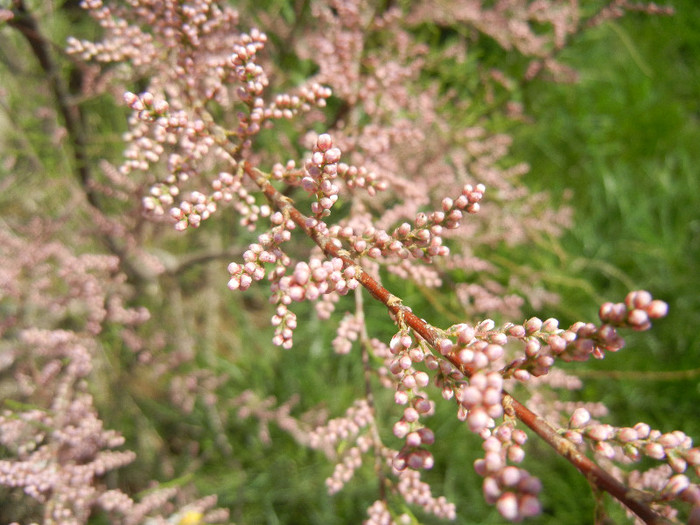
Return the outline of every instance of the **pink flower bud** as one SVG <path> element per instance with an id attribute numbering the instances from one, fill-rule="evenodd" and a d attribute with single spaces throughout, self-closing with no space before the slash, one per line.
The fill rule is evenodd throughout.
<path id="1" fill-rule="evenodd" d="M 317 140 L 316 145 L 319 151 L 324 152 L 328 151 L 332 146 L 332 139 L 330 135 L 325 133 L 318 136 Z"/>
<path id="2" fill-rule="evenodd" d="M 396 437 L 400 439 L 405 437 L 410 431 L 410 425 L 406 421 L 400 420 L 395 423 L 393 427 L 393 432 Z"/>
<path id="3" fill-rule="evenodd" d="M 666 433 L 657 439 L 657 442 L 665 448 L 673 448 L 677 447 L 681 444 L 681 440 L 675 434 L 671 433 Z"/>
<path id="4" fill-rule="evenodd" d="M 411 407 L 407 407 L 404 411 L 404 415 L 403 416 L 405 421 L 409 423 L 411 423 L 416 422 L 419 418 L 419 414 L 417 410 L 415 408 Z"/>
<path id="5" fill-rule="evenodd" d="M 673 455 L 669 455 L 668 459 L 668 463 L 675 472 L 680 473 L 685 472 L 687 468 L 687 462 L 683 458 Z"/>
<path id="6" fill-rule="evenodd" d="M 614 436 L 615 432 L 614 428 L 610 425 L 604 424 L 593 424 L 586 428 L 585 433 L 588 437 L 597 441 L 606 441 L 612 439 Z"/>
<path id="7" fill-rule="evenodd" d="M 325 152 L 324 159 L 325 163 L 329 164 L 333 164 L 337 163 L 340 159 L 341 155 L 340 149 L 334 147 Z"/>
<path id="8" fill-rule="evenodd" d="M 473 351 L 469 349 L 464 349 L 459 351 L 456 357 L 457 361 L 462 365 L 466 365 L 470 363 L 474 360 L 474 355 L 475 355 Z"/>
<path id="9" fill-rule="evenodd" d="M 536 496 L 530 494 L 526 494 L 521 497 L 519 507 L 520 515 L 526 518 L 538 516 L 542 511 L 541 503 Z"/>
<path id="10" fill-rule="evenodd" d="M 528 438 L 526 433 L 522 430 L 518 429 L 514 429 L 512 432 L 513 441 L 518 445 L 522 445 L 526 442 Z"/>
<path id="11" fill-rule="evenodd" d="M 548 337 L 547 341 L 552 351 L 556 354 L 560 354 L 565 351 L 566 347 L 566 342 L 564 338 L 558 335 L 552 335 Z"/>
<path id="12" fill-rule="evenodd" d="M 421 440 L 420 435 L 416 432 L 410 432 L 406 437 L 406 445 L 409 447 L 413 448 L 417 447 L 421 445 Z"/>
<path id="13" fill-rule="evenodd" d="M 520 370 L 516 370 L 513 374 L 513 377 L 519 381 L 524 382 L 529 380 L 531 376 L 531 374 L 526 370 L 518 369 Z"/>
<path id="14" fill-rule="evenodd" d="M 504 356 L 504 351 L 503 347 L 499 344 L 489 344 L 487 348 L 485 349 L 484 353 L 490 362 L 496 361 Z"/>
<path id="15" fill-rule="evenodd" d="M 649 443 L 644 446 L 644 453 L 651 458 L 659 460 L 663 459 L 666 455 L 665 451 L 662 445 L 658 443 Z"/>
<path id="16" fill-rule="evenodd" d="M 435 440 L 435 436 L 432 430 L 426 427 L 425 427 L 418 430 L 422 444 L 427 445 L 432 445 Z"/>
<path id="17" fill-rule="evenodd" d="M 409 399 L 407 392 L 403 390 L 397 390 L 394 395 L 395 401 L 396 404 L 403 405 L 407 404 Z"/>
<path id="18" fill-rule="evenodd" d="M 499 439 L 494 436 L 490 436 L 483 441 L 482 447 L 485 452 L 500 452 L 501 448 L 502 448 L 502 444 Z"/>
<path id="19" fill-rule="evenodd" d="M 409 390 L 415 388 L 417 384 L 414 375 L 410 374 L 407 374 L 402 378 L 401 383 L 403 387 Z"/>
<path id="20" fill-rule="evenodd" d="M 511 492 L 507 492 L 498 499 L 496 506 L 498 511 L 506 520 L 513 521 L 520 521 L 519 516 L 518 502 L 515 494 Z"/>
<path id="21" fill-rule="evenodd" d="M 136 108 L 135 105 L 136 103 L 139 99 L 137 95 L 131 92 L 128 91 L 123 94 L 123 99 L 127 105 L 128 105 L 133 108 L 131 109 L 142 110 L 143 106 L 139 108 Z"/>
<path id="22" fill-rule="evenodd" d="M 434 406 L 432 402 L 427 399 L 421 398 L 417 398 L 413 400 L 413 404 L 417 411 L 421 414 L 428 414 L 434 412 Z"/>
<path id="23" fill-rule="evenodd" d="M 503 469 L 505 465 L 505 459 L 501 456 L 500 451 L 487 451 L 484 457 L 487 472 L 493 473 L 497 473 Z"/>
<path id="24" fill-rule="evenodd" d="M 422 387 L 424 387 L 428 385 L 430 380 L 428 374 L 422 371 L 419 371 L 414 374 L 414 377 L 416 381 L 417 386 Z"/>
<path id="25" fill-rule="evenodd" d="M 553 318 L 548 318 L 550 319 L 545 320 L 542 326 L 542 331 L 550 333 L 554 332 L 559 329 L 558 328 L 559 324 L 558 320 Z"/>
<path id="26" fill-rule="evenodd" d="M 460 327 L 457 334 L 457 340 L 459 344 L 467 344 L 471 342 L 474 338 L 475 334 L 474 328 L 468 325 L 464 324 L 463 325 L 459 325 Z"/>
<path id="27" fill-rule="evenodd" d="M 467 416 L 467 422 L 469 426 L 471 431 L 477 433 L 487 427 L 489 423 L 490 418 L 484 409 L 480 408 L 477 408 L 470 410 Z"/>
<path id="28" fill-rule="evenodd" d="M 525 456 L 525 452 L 523 448 L 517 445 L 513 445 L 508 448 L 507 455 L 509 462 L 518 464 L 524 460 Z"/>
<path id="29" fill-rule="evenodd" d="M 521 478 L 521 472 L 519 468 L 512 466 L 507 466 L 501 471 L 500 475 L 501 483 L 506 486 L 514 486 L 518 484 Z"/>
<path id="30" fill-rule="evenodd" d="M 636 441 L 639 437 L 637 431 L 632 428 L 623 428 L 618 431 L 617 439 L 625 443 L 630 442 Z"/>
<path id="31" fill-rule="evenodd" d="M 524 326 L 520 325 L 514 325 L 508 328 L 508 335 L 519 339 L 525 337 L 526 333 L 526 329 Z M 506 343 L 501 343 L 504 344 Z"/>
<path id="32" fill-rule="evenodd" d="M 483 491 L 484 497 L 487 503 L 493 504 L 501 494 L 501 489 L 496 479 L 490 475 L 484 479 L 482 487 Z M 476 464 L 475 465 L 475 469 L 478 471 Z"/>
<path id="33" fill-rule="evenodd" d="M 645 423 L 639 423 L 635 424 L 633 428 L 636 430 L 639 436 L 639 439 L 645 439 L 650 436 L 651 429 L 649 425 Z"/>
<path id="34" fill-rule="evenodd" d="M 647 291 L 633 291 L 628 293 L 625 299 L 625 305 L 630 309 L 639 308 L 643 308 L 651 301 L 652 297 Z"/>
<path id="35" fill-rule="evenodd" d="M 615 455 L 615 451 L 613 447 L 610 443 L 604 441 L 600 441 L 595 444 L 595 449 L 597 453 L 604 457 L 609 459 L 613 459 Z"/>
<path id="36" fill-rule="evenodd" d="M 470 408 L 480 404 L 482 400 L 482 395 L 481 390 L 473 386 L 466 386 L 468 387 L 461 388 L 458 392 L 458 399 L 463 406 Z"/>
<path id="37" fill-rule="evenodd" d="M 684 453 L 684 457 L 691 465 L 695 467 L 700 466 L 700 448 L 695 447 L 689 450 Z"/>
<path id="38" fill-rule="evenodd" d="M 686 489 L 690 486 L 690 481 L 686 475 L 679 474 L 670 478 L 663 490 L 663 493 L 675 496 Z"/>
<path id="39" fill-rule="evenodd" d="M 580 428 L 584 426 L 589 422 L 591 417 L 589 412 L 584 408 L 577 408 L 573 413 L 571 417 L 569 422 L 569 426 L 573 428 Z"/>
<path id="40" fill-rule="evenodd" d="M 668 304 L 663 301 L 659 300 L 653 300 L 646 308 L 646 312 L 651 319 L 656 319 L 661 318 L 666 316 L 668 312 Z"/>
<path id="41" fill-rule="evenodd" d="M 400 454 L 398 454 L 394 459 L 392 463 L 393 468 L 398 471 L 402 471 L 406 469 L 407 463 L 405 457 Z"/>
<path id="42" fill-rule="evenodd" d="M 534 317 L 525 322 L 524 326 L 528 334 L 532 334 L 541 330 L 543 323 L 539 318 Z"/>
<path id="43" fill-rule="evenodd" d="M 442 355 L 447 355 L 452 349 L 454 345 L 452 341 L 448 339 L 442 339 L 437 342 L 438 349 Z"/>
<path id="44" fill-rule="evenodd" d="M 633 309 L 628 313 L 627 320 L 629 324 L 635 327 L 639 327 L 644 325 L 648 323 L 649 319 L 648 315 L 645 310 L 637 309 Z"/>

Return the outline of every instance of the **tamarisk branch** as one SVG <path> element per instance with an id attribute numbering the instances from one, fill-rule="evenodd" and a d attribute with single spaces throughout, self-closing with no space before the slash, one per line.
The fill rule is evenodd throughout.
<path id="1" fill-rule="evenodd" d="M 290 217 L 299 228 L 320 247 L 327 256 L 341 259 L 345 265 L 357 268 L 356 278 L 375 299 L 384 304 L 395 317 L 399 318 L 439 353 L 438 346 L 441 339 L 438 331 L 428 323 L 414 314 L 402 301 L 391 293 L 366 272 L 362 270 L 359 264 L 336 242 L 319 234 L 311 225 L 313 221 L 298 210 L 291 199 L 283 195 L 271 184 L 265 174 L 246 163 L 243 168 L 246 173 L 259 187 L 272 205 L 286 216 Z M 573 443 L 560 435 L 546 420 L 532 412 L 508 393 L 504 391 L 502 401 L 507 413 L 511 412 L 558 453 L 576 467 L 597 488 L 610 494 L 630 509 L 646 523 L 652 525 L 660 525 L 668 522 L 651 509 L 644 501 L 643 494 L 625 486 L 583 454 L 579 452 Z M 451 354 L 444 356 L 469 377 L 471 371 Z"/>

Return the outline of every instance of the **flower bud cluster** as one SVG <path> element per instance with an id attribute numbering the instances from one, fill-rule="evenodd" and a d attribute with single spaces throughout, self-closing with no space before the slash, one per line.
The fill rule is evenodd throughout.
<path id="1" fill-rule="evenodd" d="M 199 191 L 192 191 L 186 199 L 181 200 L 179 206 L 170 209 L 170 215 L 172 219 L 176 221 L 175 227 L 177 231 L 182 231 L 189 227 L 198 228 L 202 221 L 208 219 L 217 209 L 216 203 Z M 147 210 L 150 208 L 148 203 L 144 198 L 144 206 Z M 170 194 L 163 194 L 161 195 L 166 197 Z"/>
<path id="2" fill-rule="evenodd" d="M 378 180 L 376 173 L 367 169 L 364 166 L 358 167 L 342 163 L 338 164 L 338 175 L 343 178 L 349 189 L 358 188 L 367 190 L 368 195 L 373 196 L 379 191 L 385 191 L 388 187 L 387 181 Z"/>
<path id="3" fill-rule="evenodd" d="M 392 238 L 397 242 L 401 243 L 403 249 L 408 251 L 414 258 L 422 258 L 430 261 L 432 256 L 445 256 L 449 254 L 449 249 L 442 244 L 442 235 L 444 230 L 456 229 L 460 226 L 464 211 L 471 214 L 477 213 L 480 208 L 480 203 L 485 191 L 485 186 L 481 183 L 474 187 L 470 184 L 466 184 L 463 189 L 461 195 L 455 200 L 447 197 L 442 200 L 440 211 L 435 211 L 429 214 L 421 212 L 416 217 L 413 224 L 406 222 L 402 223 L 392 234 Z"/>
<path id="4" fill-rule="evenodd" d="M 329 494 L 334 494 L 340 491 L 346 483 L 352 479 L 354 472 L 362 466 L 362 455 L 368 452 L 372 443 L 371 439 L 367 434 L 358 436 L 356 441 L 357 445 L 349 448 L 343 454 L 342 460 L 336 465 L 332 474 L 325 482 Z"/>
<path id="5" fill-rule="evenodd" d="M 265 110 L 263 116 L 266 119 L 291 119 L 300 111 L 306 111 L 310 110 L 312 106 L 325 107 L 327 99 L 331 96 L 332 92 L 329 88 L 316 83 L 311 83 L 301 87 L 298 95 L 281 94 L 276 96 L 273 101 Z"/>
<path id="6" fill-rule="evenodd" d="M 620 451 L 629 461 L 639 461 L 644 456 L 667 463 L 675 473 L 682 474 L 690 467 L 695 470 L 696 475 L 700 475 L 700 447 L 693 447 L 693 440 L 684 433 L 678 430 L 666 433 L 651 428 L 648 424 L 640 422 L 632 427 L 625 427 L 619 428 L 593 421 L 589 412 L 582 407 L 574 411 L 569 421 L 569 429 L 566 434 L 567 438 L 577 444 L 581 444 L 588 440 L 593 442 L 597 453 L 609 459 L 615 458 Z"/>
<path id="7" fill-rule="evenodd" d="M 283 270 L 283 266 L 279 266 L 271 276 L 273 295 L 271 299 L 279 304 L 278 309 L 284 309 L 283 316 L 279 311 L 272 321 L 276 328 L 276 334 L 272 342 L 287 348 L 292 346 L 291 332 L 296 326 L 296 318 L 285 307 L 293 302 L 300 302 L 305 300 L 316 301 L 327 309 L 332 307 L 332 301 L 329 307 L 323 299 L 330 296 L 345 295 L 359 286 L 359 282 L 355 278 L 355 267 L 344 267 L 343 259 L 337 258 L 323 261 L 313 257 L 308 263 L 304 261 L 297 263 L 291 275 L 283 275 L 279 277 Z"/>
<path id="8" fill-rule="evenodd" d="M 429 485 L 420 479 L 420 471 L 411 469 L 399 470 L 393 469 L 399 480 L 396 487 L 399 493 L 408 504 L 412 504 L 420 506 L 425 511 L 443 519 L 452 520 L 456 520 L 456 509 L 455 505 L 442 496 L 436 498 L 432 495 L 431 490 Z M 387 449 L 385 455 L 388 461 L 392 464 L 395 451 Z"/>
<path id="9" fill-rule="evenodd" d="M 452 326 L 447 332 L 456 336 L 456 342 L 446 338 L 439 341 L 438 349 L 442 355 L 449 356 L 452 363 L 459 365 L 462 370 L 466 371 L 467 375 L 480 370 L 497 367 L 504 355 L 503 345 L 507 343 L 507 337 L 500 331 L 495 329 L 495 322 L 489 318 L 474 326 L 464 323 Z"/>
<path id="10" fill-rule="evenodd" d="M 565 436 L 574 443 L 580 445 L 590 442 L 596 453 L 606 459 L 615 461 L 638 462 L 647 457 L 665 463 L 642 472 L 635 470 L 630 472 L 628 482 L 630 487 L 653 492 L 658 504 L 675 500 L 690 504 L 693 508 L 692 514 L 700 514 L 700 484 L 690 479 L 700 477 L 700 447 L 693 447 L 692 439 L 679 430 L 665 433 L 651 428 L 648 424 L 640 422 L 633 426 L 619 428 L 593 421 L 589 412 L 582 407 L 572 413 Z M 671 516 L 677 511 L 669 506 L 662 507 L 658 510 Z M 689 523 L 694 523 L 691 517 Z M 688 473 L 691 468 L 692 474 Z"/>
<path id="11" fill-rule="evenodd" d="M 272 287 L 273 292 L 277 294 L 277 300 L 285 304 L 289 304 L 306 300 L 315 301 L 325 294 L 335 292 L 344 295 L 358 287 L 359 283 L 355 278 L 356 268 L 351 266 L 345 267 L 342 259 L 334 258 L 327 260 L 312 258 L 308 263 L 304 261 L 297 263 L 291 275 L 286 275 L 280 278 Z"/>
<path id="12" fill-rule="evenodd" d="M 413 364 L 424 361 L 425 353 L 423 348 L 413 346 L 413 339 L 406 330 L 402 330 L 393 336 L 389 346 L 391 354 L 389 369 L 393 373 L 398 384 L 395 394 L 395 402 L 400 405 L 405 406 L 402 418 L 394 424 L 393 433 L 397 438 L 405 440 L 405 444 L 393 460 L 393 467 L 399 471 L 408 467 L 414 469 L 431 469 L 434 463 L 433 455 L 423 447 L 433 445 L 435 437 L 433 431 L 421 424 L 419 418 L 434 414 L 434 404 L 421 389 L 427 386 L 430 380 L 429 376 L 426 372 L 414 370 Z"/>
<path id="13" fill-rule="evenodd" d="M 503 345 L 508 340 L 505 335 L 494 329 L 495 323 L 491 320 L 485 320 L 474 327 L 464 323 L 450 327 L 445 333 L 455 337 L 455 341 L 447 337 L 440 339 L 435 348 L 448 359 L 440 360 L 436 365 L 439 369 L 437 385 L 442 388 L 442 396 L 446 399 L 456 398 L 458 405 L 458 419 L 467 422 L 473 432 L 480 433 L 493 424 L 493 419 L 503 416 L 501 401 L 503 382 L 501 374 L 496 370 L 501 368 L 504 351 Z"/>
<path id="14" fill-rule="evenodd" d="M 646 291 L 642 290 L 630 292 L 626 297 L 624 303 L 604 303 L 599 310 L 600 319 L 604 322 L 615 326 L 628 327 L 638 331 L 644 331 L 651 328 L 651 320 L 661 318 L 667 315 L 668 311 L 668 304 L 660 300 L 654 300 L 651 294 Z"/>
<path id="15" fill-rule="evenodd" d="M 125 176 L 135 170 L 147 171 L 151 165 L 159 161 L 165 150 L 164 144 L 176 142 L 176 137 L 167 129 L 175 124 L 183 126 L 187 125 L 187 118 L 182 123 L 174 116 L 169 115 L 169 103 L 163 99 L 157 98 L 152 92 L 144 92 L 139 95 L 130 92 L 126 92 L 123 97 L 128 106 L 136 113 L 129 118 L 130 130 L 123 136 L 128 144 L 124 154 L 125 159 L 120 168 L 120 173 Z"/>
<path id="16" fill-rule="evenodd" d="M 500 418 L 503 414 L 502 398 L 503 386 L 503 379 L 500 372 L 491 372 L 485 373 L 480 371 L 473 374 L 469 379 L 468 384 L 461 384 L 455 390 L 455 397 L 458 403 L 458 419 L 466 421 L 471 431 L 479 434 L 493 424 L 493 420 Z"/>
<path id="17" fill-rule="evenodd" d="M 333 341 L 332 344 L 334 351 L 338 354 L 348 354 L 352 347 L 353 342 L 359 338 L 364 326 L 363 320 L 352 314 L 347 314 L 341 321 L 338 327 L 336 336 Z"/>
<path id="18" fill-rule="evenodd" d="M 524 381 L 531 376 L 542 376 L 549 372 L 556 359 L 567 361 L 585 361 L 591 358 L 603 359 L 606 351 L 615 352 L 624 347 L 624 340 L 617 332 L 616 327 L 626 327 L 638 330 L 647 330 L 652 325 L 650 320 L 665 316 L 668 310 L 667 304 L 662 301 L 656 300 L 646 291 L 635 291 L 628 294 L 625 303 L 606 303 L 601 306 L 599 314 L 604 324 L 598 326 L 592 323 L 577 322 L 565 330 L 560 329 L 556 319 L 551 318 L 544 321 L 534 316 L 522 325 L 507 324 L 504 330 L 508 337 L 520 340 L 525 346 L 525 355 L 513 361 L 508 365 L 506 375 Z"/>
<path id="19" fill-rule="evenodd" d="M 166 148 L 177 147 L 178 151 L 169 154 L 167 166 L 173 180 L 185 181 L 196 171 L 192 162 L 201 159 L 207 155 L 215 142 L 203 120 L 197 117 L 193 117 L 183 110 L 172 111 L 165 100 L 157 99 L 155 95 L 149 92 L 145 92 L 138 96 L 128 92 L 123 97 L 136 112 L 129 119 L 129 131 L 123 135 L 128 144 L 124 155 L 126 159 L 120 168 L 121 174 L 127 174 L 134 170 L 144 171 L 160 159 Z"/>
<path id="20" fill-rule="evenodd" d="M 252 243 L 243 254 L 243 264 L 232 262 L 228 265 L 228 271 L 231 277 L 228 283 L 228 288 L 232 290 L 239 290 L 244 291 L 248 289 L 253 281 L 260 281 L 266 276 L 265 272 L 264 263 L 277 263 L 281 251 L 275 247 L 267 246 L 261 243 Z M 262 234 L 262 240 L 267 240 L 266 234 Z"/>
<path id="21" fill-rule="evenodd" d="M 175 221 L 175 230 L 182 231 L 190 227 L 198 227 L 202 221 L 208 219 L 218 208 L 218 202 L 228 203 L 232 201 L 236 210 L 241 216 L 240 224 L 252 230 L 260 217 L 270 216 L 271 211 L 268 205 L 257 206 L 255 199 L 243 186 L 241 176 L 221 171 L 211 185 L 211 193 L 207 195 L 198 191 L 191 191 L 187 198 L 181 200 L 177 207 L 171 207 L 169 212 L 171 219 Z M 155 186 L 159 201 L 158 205 L 164 205 L 171 199 L 167 197 L 172 194 L 178 186 L 172 185 L 167 188 L 169 193 L 165 192 L 166 185 Z M 150 207 L 144 203 L 146 209 Z M 154 194 L 153 188 L 150 194 Z"/>
<path id="22" fill-rule="evenodd" d="M 144 92 L 138 95 L 128 91 L 123 94 L 124 102 L 133 110 L 137 112 L 137 116 L 140 120 L 147 121 L 153 121 L 158 118 L 167 116 L 170 108 L 168 103 L 165 99 L 156 98 L 154 94 L 150 92 Z"/>
<path id="23" fill-rule="evenodd" d="M 483 459 L 478 459 L 474 465 L 476 472 L 484 477 L 483 490 L 487 503 L 494 504 L 501 515 L 511 521 L 517 521 L 540 514 L 541 508 L 538 495 L 542 487 L 540 481 L 521 468 L 507 463 L 520 463 L 524 458 L 524 452 L 521 446 L 527 441 L 527 436 L 522 430 L 514 429 L 510 423 L 504 423 L 496 428 L 493 432 L 486 432 L 483 447 L 485 454 Z"/>
<path id="24" fill-rule="evenodd" d="M 174 184 L 156 183 L 150 188 L 149 195 L 144 197 L 142 200 L 142 206 L 145 211 L 154 215 L 155 216 L 161 216 L 165 214 L 165 209 L 171 207 L 174 203 L 175 197 L 178 197 L 180 191 L 178 186 Z"/>
<path id="25" fill-rule="evenodd" d="M 334 232 L 341 238 L 347 240 L 356 253 L 374 258 L 394 256 L 404 259 L 411 257 L 430 261 L 433 256 L 449 256 L 449 248 L 443 244 L 443 231 L 459 227 L 464 211 L 475 214 L 479 209 L 479 203 L 485 191 L 485 187 L 480 184 L 475 187 L 466 184 L 461 195 L 455 200 L 446 197 L 442 202 L 442 210 L 427 214 L 422 212 L 417 215 L 413 223 L 404 222 L 390 234 L 386 231 L 368 224 L 362 228 L 338 227 Z"/>
<path id="26" fill-rule="evenodd" d="M 245 87 L 240 87 L 237 92 L 238 96 L 249 106 L 250 113 L 239 112 L 237 134 L 243 140 L 242 144 L 247 147 L 251 144 L 249 138 L 259 132 L 264 124 L 270 125 L 269 121 L 273 119 L 291 119 L 301 111 L 309 111 L 312 106 L 321 107 L 326 106 L 326 100 L 332 93 L 330 89 L 317 83 L 313 83 L 301 87 L 298 95 L 292 95 L 285 93 L 277 95 L 272 103 L 266 106 L 264 99 L 256 94 L 259 88 L 261 95 L 263 90 L 267 85 L 267 78 L 264 78 L 264 83 L 260 80 L 247 83 Z M 263 78 L 264 73 L 260 66 L 247 64 L 246 69 L 257 72 Z"/>
<path id="27" fill-rule="evenodd" d="M 326 485 L 330 494 L 336 493 L 353 477 L 355 470 L 362 465 L 362 456 L 374 445 L 370 434 L 362 431 L 373 423 L 373 417 L 372 410 L 366 400 L 357 400 L 352 406 L 347 409 L 344 417 L 332 419 L 326 425 L 315 428 L 309 434 L 309 446 L 314 449 L 323 450 L 330 455 L 335 456 L 341 444 L 354 443 L 356 445 L 343 450 L 340 462 L 336 466 L 332 475 L 326 479 Z"/>
<path id="28" fill-rule="evenodd" d="M 407 525 L 411 524 L 412 520 L 408 514 L 403 514 L 395 521 L 387 505 L 386 501 L 382 500 L 377 500 L 367 509 L 368 519 L 363 522 L 363 525 L 395 525 L 393 524 Z"/>
<path id="29" fill-rule="evenodd" d="M 134 452 L 110 450 L 123 445 L 125 439 L 116 432 L 104 429 L 103 422 L 99 420 L 90 395 L 82 391 L 78 383 L 70 384 L 74 379 L 64 376 L 62 392 L 53 400 L 50 409 L 15 413 L 6 410 L 0 416 L 0 443 L 17 454 L 17 458 L 0 460 L 0 485 L 22 488 L 27 495 L 42 502 L 50 501 L 44 514 L 50 521 L 66 523 L 84 522 L 92 509 L 98 492 L 96 479 L 108 472 L 130 463 L 136 458 Z M 15 442 L 18 437 L 23 444 Z"/>
<path id="30" fill-rule="evenodd" d="M 237 90 L 238 97 L 244 102 L 252 106 L 256 98 L 261 96 L 265 88 L 269 85 L 269 81 L 262 67 L 256 63 L 256 55 L 264 46 L 267 41 L 267 36 L 258 30 L 254 29 L 248 34 L 242 33 L 239 38 L 240 43 L 233 46 L 233 52 L 228 59 L 228 64 L 232 69 L 236 80 L 241 84 Z"/>
<path id="31" fill-rule="evenodd" d="M 338 164 L 341 154 L 340 148 L 334 147 L 330 134 L 320 134 L 314 146 L 311 157 L 306 160 L 304 167 L 304 175 L 301 180 L 301 187 L 310 194 L 315 194 L 316 200 L 311 206 L 312 212 L 317 219 L 330 216 L 330 209 L 338 199 L 339 187 L 333 181 L 338 177 Z"/>

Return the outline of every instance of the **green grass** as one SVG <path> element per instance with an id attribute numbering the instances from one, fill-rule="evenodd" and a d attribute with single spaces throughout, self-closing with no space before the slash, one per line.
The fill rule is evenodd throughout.
<path id="1" fill-rule="evenodd" d="M 628 347 L 602 361 L 569 367 L 573 370 L 586 369 L 584 399 L 604 401 L 611 409 L 610 421 L 623 427 L 643 419 L 663 431 L 681 429 L 698 440 L 700 433 L 697 407 L 700 391 L 697 373 L 684 376 L 681 372 L 700 368 L 700 191 L 700 133 L 698 105 L 700 98 L 700 39 L 698 35 L 700 4 L 676 1 L 677 15 L 671 18 L 628 18 L 590 32 L 567 51 L 566 60 L 581 72 L 580 82 L 574 86 L 532 86 L 527 93 L 528 109 L 538 123 L 516 130 L 515 151 L 533 166 L 527 181 L 534 186 L 561 194 L 566 187 L 574 190 L 571 204 L 575 209 L 575 225 L 560 242 L 564 254 L 550 270 L 553 275 L 574 275 L 590 284 L 590 289 L 571 287 L 562 289 L 562 317 L 594 319 L 598 299 L 620 300 L 629 288 L 645 288 L 670 304 L 669 317 L 656 323 L 651 332 L 628 336 Z M 609 370 L 626 370 L 625 377 L 610 376 Z M 675 377 L 659 375 L 661 371 L 679 372 Z"/>

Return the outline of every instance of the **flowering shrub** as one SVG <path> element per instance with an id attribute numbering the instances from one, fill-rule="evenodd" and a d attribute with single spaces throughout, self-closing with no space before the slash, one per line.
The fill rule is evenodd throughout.
<path id="1" fill-rule="evenodd" d="M 526 444 L 534 434 L 579 469 L 596 491 L 607 492 L 647 524 L 700 517 L 700 451 L 682 431 L 663 432 L 643 423 L 619 428 L 600 421 L 606 410 L 599 405 L 560 402 L 544 393 L 581 385 L 558 364 L 602 357 L 625 346 L 618 330 L 644 331 L 667 313 L 667 305 L 644 291 L 631 291 L 623 302 L 602 304 L 598 323 L 580 322 L 562 328 L 556 319 L 522 318 L 525 301 L 539 308 L 557 299 L 541 289 L 531 267 L 504 281 L 504 267 L 488 258 L 495 247 L 521 245 L 537 234 L 558 235 L 571 224 L 568 206 L 550 207 L 547 194 L 530 192 L 519 179 L 528 167 L 508 161 L 509 136 L 488 131 L 487 114 L 518 83 L 546 74 L 558 81 L 576 78 L 557 56 L 572 35 L 631 10 L 668 14 L 667 8 L 613 0 L 588 14 L 574 2 L 546 1 L 412 3 L 403 8 L 360 1 L 313 2 L 294 29 L 262 14 L 210 0 L 186 3 L 134 0 L 125 3 L 84 0 L 81 5 L 102 28 L 101 40 L 69 38 L 67 51 L 81 66 L 83 96 L 118 95 L 130 112 L 122 161 L 102 164 L 99 176 L 88 162 L 83 115 L 67 93 L 34 17 L 20 0 L 2 16 L 28 40 L 45 73 L 53 79 L 52 94 L 70 140 L 93 234 L 112 254 L 97 256 L 89 243 L 67 251 L 44 222 L 3 233 L 3 257 L 8 261 L 1 296 L 9 316 L 2 326 L 16 401 L 0 417 L 0 441 L 8 452 L 0 464 L 0 484 L 20 488 L 41 507 L 44 522 L 82 523 L 99 510 L 117 522 L 134 523 L 149 519 L 173 523 L 217 522 L 229 519 L 211 497 L 187 504 L 172 486 L 155 491 L 138 501 L 106 481 L 104 475 L 135 460 L 133 452 L 117 450 L 125 439 L 100 421 L 87 383 L 97 363 L 106 368 L 109 341 L 137 368 L 148 364 L 155 379 L 168 373 L 172 404 L 186 415 L 202 405 L 218 435 L 216 445 L 232 457 L 223 420 L 227 406 L 217 393 L 227 378 L 214 372 L 215 355 L 198 352 L 186 327 L 185 300 L 175 277 L 200 262 L 228 258 L 228 288 L 240 294 L 262 281 L 269 285 L 274 345 L 294 351 L 298 303 L 311 302 L 324 322 L 351 296 L 355 303 L 338 324 L 332 347 L 337 355 L 356 354 L 364 369 L 364 392 L 341 417 L 304 420 L 247 390 L 235 400 L 238 418 L 255 417 L 261 424 L 260 439 L 270 441 L 269 422 L 275 422 L 303 445 L 322 452 L 337 464 L 325 483 L 330 494 L 339 492 L 365 462 L 373 463 L 378 483 L 377 499 L 367 508 L 367 523 L 411 522 L 405 502 L 440 518 L 456 520 L 458 509 L 443 496 L 436 496 L 421 474 L 435 466 L 433 450 L 441 445 L 429 421 L 439 403 L 448 403 L 482 443 L 473 468 L 483 479 L 483 497 L 507 520 L 516 522 L 541 514 L 541 482 L 527 470 Z M 468 26 L 471 39 L 489 38 L 518 58 L 519 70 L 479 69 L 484 107 L 471 107 L 463 92 L 427 75 L 437 57 L 417 37 L 424 26 Z M 449 287 L 464 314 L 454 325 L 441 327 L 418 317 L 407 302 L 384 286 L 394 275 L 430 294 Z M 369 299 L 383 304 L 395 334 L 386 340 L 371 336 L 367 320 Z M 149 296 L 161 297 L 162 318 L 174 320 L 174 334 L 147 328 L 154 310 L 135 306 Z M 178 235 L 206 239 L 211 250 L 180 259 L 168 252 L 180 249 Z M 302 81 L 281 66 L 286 43 L 299 63 L 314 63 Z M 198 306 L 206 319 L 219 315 L 218 290 L 209 283 Z M 460 63 L 466 62 L 465 40 L 440 51 Z M 381 389 L 389 389 L 397 407 L 380 417 Z M 509 118 L 526 119 L 521 107 L 509 100 L 503 107 Z M 648 458 L 660 462 L 642 471 L 628 467 Z M 252 15 L 259 15 L 261 28 L 248 27 Z M 214 237 L 217 219 L 225 235 Z M 221 328 L 202 321 L 206 332 Z M 227 219 L 234 211 L 239 226 Z"/>

